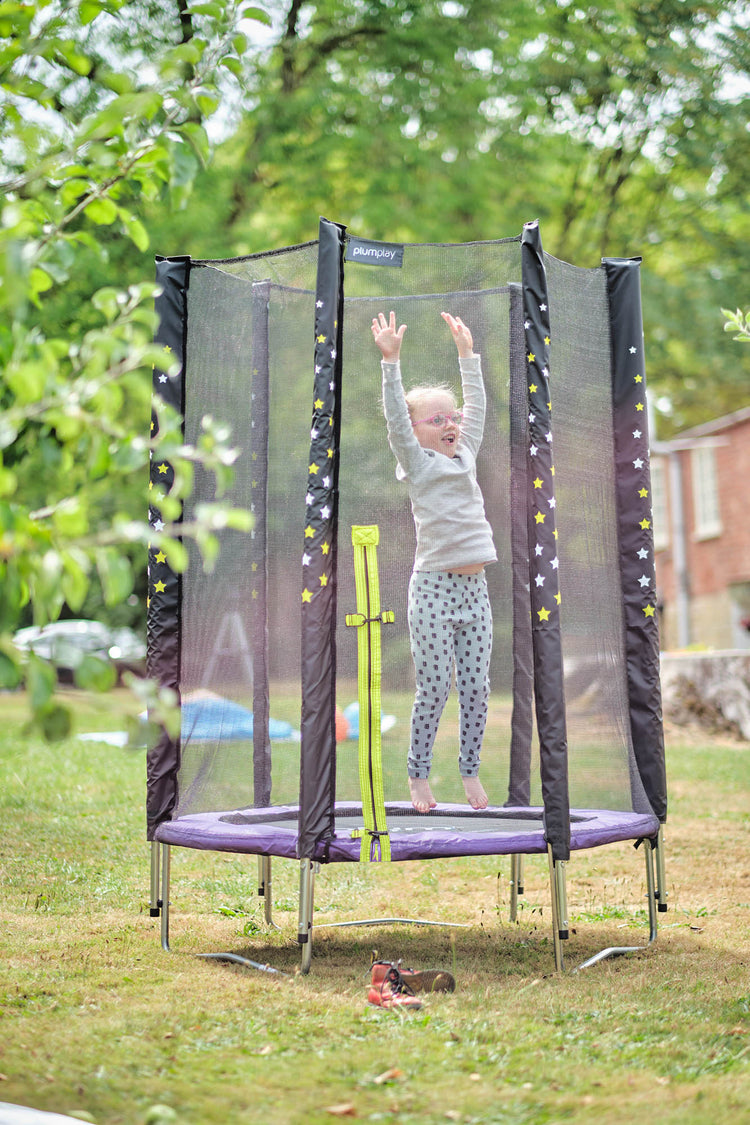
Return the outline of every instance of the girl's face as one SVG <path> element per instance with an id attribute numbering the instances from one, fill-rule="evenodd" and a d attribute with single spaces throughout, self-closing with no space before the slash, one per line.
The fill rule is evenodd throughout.
<path id="1" fill-rule="evenodd" d="M 436 391 L 435 393 L 421 397 L 412 409 L 412 423 L 415 435 L 422 447 L 434 450 L 451 458 L 455 457 L 460 433 L 460 421 L 451 420 L 451 416 L 457 413 L 455 402 L 451 394 L 443 391 Z M 436 415 L 443 415 L 442 424 L 436 424 L 433 420 Z"/>

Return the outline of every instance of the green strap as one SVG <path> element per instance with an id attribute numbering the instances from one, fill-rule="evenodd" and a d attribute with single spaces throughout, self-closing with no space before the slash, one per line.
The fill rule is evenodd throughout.
<path id="1" fill-rule="evenodd" d="M 352 526 L 357 613 L 346 615 L 346 625 L 358 628 L 359 771 L 364 828 L 352 831 L 353 838 L 361 838 L 360 862 L 369 862 L 379 857 L 384 863 L 391 860 L 391 851 L 385 809 L 381 749 L 381 625 L 393 622 L 395 616 L 392 611 L 381 611 L 377 558 L 379 529 L 376 525 L 356 526 Z"/>

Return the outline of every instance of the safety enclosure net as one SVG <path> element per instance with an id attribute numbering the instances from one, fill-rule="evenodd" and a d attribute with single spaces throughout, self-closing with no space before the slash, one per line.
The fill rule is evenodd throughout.
<path id="1" fill-rule="evenodd" d="M 469 325 L 482 365 L 488 407 L 477 473 L 499 560 L 486 568 L 493 620 L 490 709 L 479 774 L 491 801 L 484 819 L 505 808 L 538 808 L 559 857 L 567 855 L 570 808 L 634 811 L 665 819 L 666 801 L 661 730 L 644 367 L 637 260 L 609 259 L 596 269 L 581 269 L 544 254 L 536 223 L 516 238 L 470 244 L 398 246 L 352 238 L 342 227 L 323 220 L 318 241 L 280 251 L 221 261 L 159 259 L 161 339 L 183 360 L 179 377 L 155 372 L 156 399 L 167 400 L 183 415 L 185 442 L 197 445 L 206 417 L 229 424 L 238 454 L 227 501 L 254 514 L 252 532 L 222 531 L 218 559 L 209 571 L 191 546 L 188 570 L 176 576 L 155 549 L 150 556 L 149 672 L 179 692 L 183 720 L 178 740 L 165 735 L 149 754 L 149 827 L 196 813 L 293 807 L 299 819 L 299 855 L 309 855 L 335 833 L 335 808 L 360 802 L 358 630 L 345 622 L 357 609 L 352 527 L 375 527 L 381 604 L 395 619 L 382 627 L 381 749 L 384 796 L 389 819 L 409 814 L 406 768 L 414 674 L 405 607 L 416 542 L 410 504 L 386 438 L 379 358 L 369 325 L 381 311 L 408 325 L 400 355 L 404 384 L 449 384 L 461 397 L 456 347 L 440 314 L 446 310 Z M 430 782 L 439 807 L 467 806 L 458 770 L 458 701 L 453 689 L 438 731 Z M 213 479 L 199 468 L 182 516 L 186 524 L 213 495 Z M 154 456 L 152 521 L 159 526 L 158 488 L 170 486 L 172 467 Z"/>

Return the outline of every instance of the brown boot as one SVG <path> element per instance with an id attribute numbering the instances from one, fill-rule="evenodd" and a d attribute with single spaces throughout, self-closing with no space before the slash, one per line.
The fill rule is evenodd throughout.
<path id="1" fill-rule="evenodd" d="M 396 969 L 404 983 L 408 985 L 412 992 L 453 992 L 455 988 L 455 980 L 451 973 L 443 970 L 434 969 L 421 971 L 403 968 L 401 962 L 373 961 L 372 968 L 372 987 L 379 987 L 391 969 Z"/>

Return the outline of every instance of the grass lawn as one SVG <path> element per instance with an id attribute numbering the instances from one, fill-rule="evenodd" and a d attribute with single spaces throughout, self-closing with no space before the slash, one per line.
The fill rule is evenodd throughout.
<path id="1" fill-rule="evenodd" d="M 526 857 L 526 892 L 516 925 L 508 923 L 508 860 L 490 858 L 425 861 L 372 868 L 338 864 L 322 871 L 316 885 L 316 922 L 398 915 L 465 923 L 453 928 L 393 926 L 316 931 L 311 975 L 297 974 L 297 863 L 273 861 L 275 930 L 264 922 L 254 857 L 172 850 L 172 953 L 160 949 L 158 923 L 148 913 L 149 851 L 145 839 L 145 755 L 72 738 L 52 746 L 24 733 L 23 698 L 2 696 L 0 899 L 0 1100 L 70 1114 L 104 1125 L 230 1125 L 244 1121 L 275 1125 L 316 1125 L 341 1117 L 376 1122 L 502 1125 L 610 1125 L 638 1120 L 683 1125 L 734 1125 L 750 1116 L 750 747 L 672 731 L 668 741 L 670 814 L 665 835 L 669 912 L 659 915 L 659 938 L 652 948 L 575 973 L 554 974 L 545 857 Z M 643 858 L 629 843 L 575 854 L 568 866 L 568 908 L 573 931 L 564 953 L 571 968 L 604 946 L 641 944 L 647 936 Z M 372 949 L 414 967 L 444 967 L 456 975 L 456 993 L 427 997 L 422 1011 L 404 1015 L 367 1007 L 366 992 Z M 78 732 L 119 728 L 139 707 L 122 691 L 99 698 L 71 692 Z M 284 978 L 198 958 L 196 952 L 230 949 L 289 973 Z"/>

